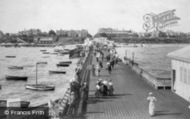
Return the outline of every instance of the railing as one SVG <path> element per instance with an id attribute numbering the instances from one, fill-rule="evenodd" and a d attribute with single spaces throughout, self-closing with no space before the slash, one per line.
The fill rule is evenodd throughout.
<path id="1" fill-rule="evenodd" d="M 129 65 L 136 73 L 140 74 L 140 76 L 142 76 L 144 78 L 153 85 L 157 88 L 162 86 L 166 86 L 171 87 L 171 82 L 170 84 L 171 80 L 170 78 L 157 78 L 149 73 L 138 66 L 138 63 L 132 61 L 132 60 L 125 58 L 125 63 Z"/>
<path id="2" fill-rule="evenodd" d="M 88 65 L 91 64 L 92 60 L 92 49 L 90 49 L 87 53 L 87 54 L 83 60 L 82 63 L 82 67 L 78 74 L 79 80 L 78 80 L 80 84 L 80 87 L 84 82 L 88 82 L 86 83 L 89 84 L 88 78 L 89 80 L 89 75 L 90 71 L 88 70 L 87 69 Z M 81 109 L 84 101 L 83 100 L 84 95 L 89 95 L 87 94 L 83 94 L 85 93 L 81 91 L 81 90 L 80 88 L 79 95 L 79 96 L 76 100 L 74 107 L 75 107 L 75 112 L 73 113 L 77 114 L 82 112 L 82 110 Z M 70 106 L 72 105 L 68 105 L 65 110 L 67 110 L 64 112 L 66 112 L 65 116 L 71 116 L 72 113 L 69 112 L 71 111 L 70 108 L 71 110 Z"/>

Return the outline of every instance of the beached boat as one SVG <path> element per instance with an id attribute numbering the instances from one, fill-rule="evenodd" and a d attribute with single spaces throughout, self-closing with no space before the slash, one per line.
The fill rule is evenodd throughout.
<path id="1" fill-rule="evenodd" d="M 55 90 L 55 86 L 54 85 L 44 84 L 38 84 L 38 79 L 37 75 L 38 77 L 37 72 L 38 74 L 37 65 L 40 64 L 47 64 L 47 62 L 37 62 L 36 65 L 36 84 L 28 84 L 24 87 L 27 89 L 41 91 L 50 91 Z"/>
<path id="2" fill-rule="evenodd" d="M 54 74 L 66 74 L 66 71 L 51 71 L 53 70 L 49 71 L 49 73 Z"/>
<path id="3" fill-rule="evenodd" d="M 20 103 L 20 107 L 23 108 L 28 108 L 30 104 L 30 102 L 28 101 L 19 101 Z M 7 107 L 7 100 L 0 100 L 0 107 Z M 17 102 L 16 100 L 15 102 Z"/>
<path id="4" fill-rule="evenodd" d="M 23 69 L 25 67 L 21 66 L 8 66 L 9 69 Z"/>
<path id="5" fill-rule="evenodd" d="M 6 58 L 16 58 L 16 56 L 6 56 Z"/>
<path id="6" fill-rule="evenodd" d="M 59 62 L 59 64 L 71 64 L 73 62 L 71 61 L 63 61 Z"/>
<path id="7" fill-rule="evenodd" d="M 40 84 L 28 84 L 24 87 L 26 87 L 26 89 L 36 90 L 41 91 L 48 91 L 55 90 L 55 86 L 54 85 Z"/>
<path id="8" fill-rule="evenodd" d="M 20 80 L 27 81 L 27 78 L 29 77 L 25 76 L 13 76 L 7 75 L 6 78 L 8 80 Z"/>
<path id="9" fill-rule="evenodd" d="M 57 66 L 64 67 L 69 67 L 70 64 L 66 63 L 65 64 L 61 63 L 63 64 L 57 64 Z"/>

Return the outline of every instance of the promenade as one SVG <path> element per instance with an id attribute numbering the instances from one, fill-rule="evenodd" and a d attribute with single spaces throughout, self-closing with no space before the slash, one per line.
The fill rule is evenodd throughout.
<path id="1" fill-rule="evenodd" d="M 121 62 L 115 65 L 114 69 L 113 69 L 111 74 L 110 75 L 106 69 L 106 63 L 104 60 L 103 64 L 103 68 L 100 73 L 100 77 L 91 77 L 89 83 L 89 97 L 87 103 L 86 108 L 83 109 L 84 113 L 82 117 L 82 119 L 153 119 L 190 119 L 190 109 L 188 109 L 189 103 L 180 97 L 169 90 L 157 90 L 150 85 L 137 74 L 133 71 L 132 71 L 130 67 L 125 64 Z M 96 99 L 94 95 L 95 91 L 95 85 L 98 79 L 112 79 L 114 86 L 115 91 L 114 92 L 114 96 L 101 98 L 100 99 Z M 156 107 L 156 112 L 155 116 L 151 117 L 149 116 L 148 109 L 148 103 L 147 99 L 149 92 L 153 92 L 154 96 L 157 98 Z M 94 56 L 92 63 L 92 64 L 96 64 L 95 58 Z M 105 55 L 106 57 L 106 52 Z"/>

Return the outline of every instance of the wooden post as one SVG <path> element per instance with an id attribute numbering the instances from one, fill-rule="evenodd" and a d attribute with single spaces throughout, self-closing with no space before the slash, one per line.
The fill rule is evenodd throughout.
<path id="1" fill-rule="evenodd" d="M 134 63 L 134 57 L 135 53 L 133 51 L 132 53 L 132 60 Z"/>
<path id="2" fill-rule="evenodd" d="M 127 50 L 125 50 L 125 55 L 127 59 Z"/>
<path id="3" fill-rule="evenodd" d="M 38 71 L 37 67 L 38 63 L 36 63 L 36 84 L 38 84 L 37 79 L 38 81 L 37 77 L 37 73 Z"/>

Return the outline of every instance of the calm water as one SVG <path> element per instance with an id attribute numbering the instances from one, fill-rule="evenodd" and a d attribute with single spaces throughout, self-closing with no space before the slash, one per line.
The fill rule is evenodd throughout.
<path id="1" fill-rule="evenodd" d="M 125 50 L 127 50 L 127 58 L 133 59 L 132 58 L 132 52 L 134 52 L 134 58 L 135 62 L 139 63 L 139 65 L 140 67 L 156 77 L 160 77 L 169 78 L 171 74 L 170 73 L 171 65 L 171 61 L 167 56 L 167 54 L 173 51 L 177 50 L 186 46 L 188 46 L 187 44 L 179 45 L 174 44 L 171 44 L 167 45 L 144 45 L 142 48 L 139 44 L 138 47 L 132 47 L 128 46 L 122 47 L 117 48 L 117 51 L 120 56 L 121 57 L 123 58 L 125 54 Z"/>
<path id="2" fill-rule="evenodd" d="M 62 56 L 50 54 L 43 54 L 40 50 L 45 49 L 49 52 L 53 52 L 55 48 L 28 48 L 24 47 L 18 48 L 8 48 L 0 47 L 0 84 L 2 85 L 2 89 L 0 91 L 0 99 L 4 99 L 21 98 L 21 100 L 31 101 L 31 105 L 35 105 L 42 104 L 47 102 L 51 99 L 55 99 L 63 97 L 64 94 L 66 90 L 69 85 L 69 81 L 74 75 L 75 70 L 78 59 L 72 59 L 72 64 L 68 67 L 58 67 L 57 69 L 56 64 L 60 61 L 64 61 L 69 60 L 68 55 Z M 55 91 L 42 92 L 38 91 L 26 90 L 25 87 L 26 84 L 34 84 L 36 81 L 36 62 L 38 62 L 39 61 L 45 61 L 49 63 L 45 65 L 41 64 L 38 65 L 38 82 L 41 83 L 54 84 L 56 87 Z M 28 76 L 28 80 L 26 81 L 9 81 L 5 79 L 5 75 L 13 75 L 24 76 Z M 49 74 L 49 70 L 55 70 L 53 69 L 58 70 L 67 71 L 67 73 L 65 74 Z M 24 69 L 22 70 L 8 69 L 7 66 L 12 66 L 10 65 L 23 66 L 24 66 Z M 7 55 L 14 55 L 17 57 L 15 58 L 6 58 Z M 74 46 L 69 46 L 65 48 L 70 48 Z"/>

